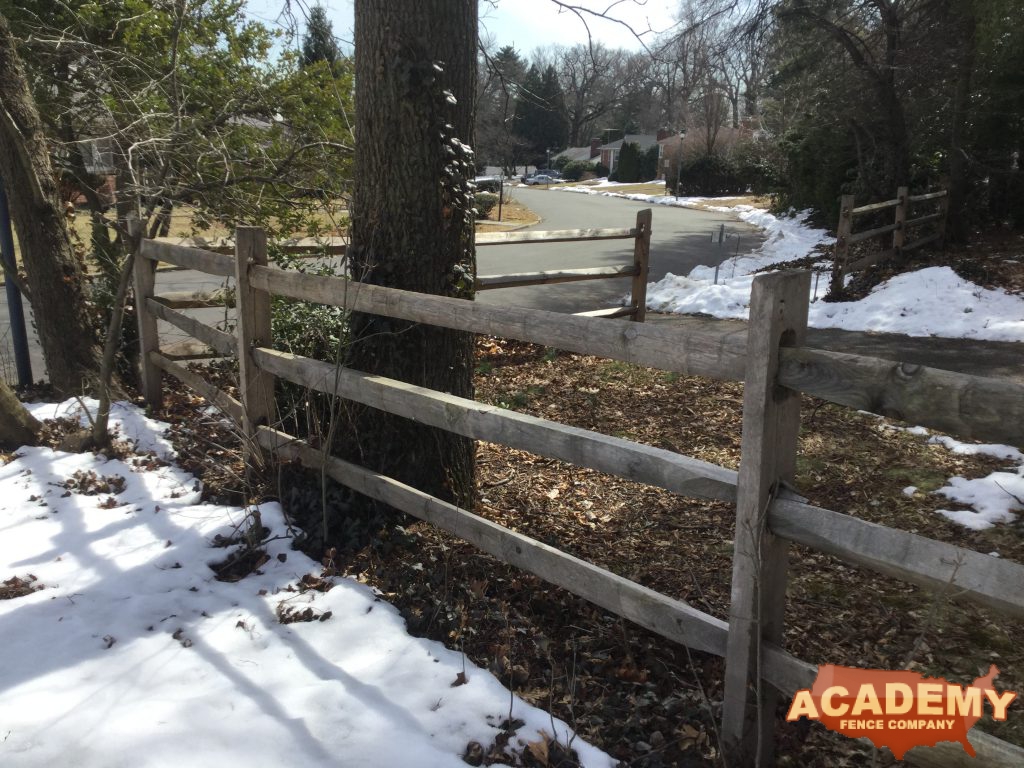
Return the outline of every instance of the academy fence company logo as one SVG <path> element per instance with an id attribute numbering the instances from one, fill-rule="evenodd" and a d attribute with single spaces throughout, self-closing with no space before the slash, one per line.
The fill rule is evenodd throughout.
<path id="1" fill-rule="evenodd" d="M 977 678 L 970 687 L 952 684 L 942 678 L 928 678 L 913 672 L 873 670 L 822 664 L 812 688 L 797 691 L 786 718 L 789 722 L 804 717 L 819 721 L 829 729 L 853 738 L 867 737 L 876 747 L 888 747 L 899 760 L 914 746 L 933 746 L 942 741 L 959 742 L 969 756 L 975 756 L 975 751 L 967 739 L 967 733 L 982 716 L 985 702 L 989 704 L 994 720 L 1006 720 L 1008 706 L 1017 696 L 1016 692 L 994 690 L 993 682 L 1000 671 L 992 665 L 987 675 Z"/>

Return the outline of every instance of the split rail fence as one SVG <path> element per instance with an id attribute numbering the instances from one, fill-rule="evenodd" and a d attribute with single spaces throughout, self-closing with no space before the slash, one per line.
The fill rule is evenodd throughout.
<path id="1" fill-rule="evenodd" d="M 652 213 L 649 208 L 638 212 L 635 226 L 631 228 L 610 228 L 483 233 L 476 236 L 476 247 L 592 241 L 633 240 L 633 259 L 631 263 L 613 266 L 477 276 L 475 284 L 476 291 L 631 277 L 630 305 L 622 307 L 603 308 L 575 314 L 605 318 L 627 317 L 638 322 L 643 322 L 646 314 L 646 298 L 649 270 Z M 343 238 L 332 237 L 324 239 L 307 238 L 275 245 L 280 250 L 288 254 L 313 258 L 345 255 L 347 247 Z M 223 306 L 223 296 L 184 294 L 164 297 L 164 303 L 172 309 Z M 205 252 L 226 255 L 234 254 L 234 245 L 204 248 Z M 167 239 L 162 239 L 147 247 L 153 251 L 176 246 Z M 174 265 L 174 269 L 196 269 L 190 265 Z"/>
<path id="2" fill-rule="evenodd" d="M 855 207 L 855 196 L 843 195 L 840 202 L 840 212 L 831 285 L 833 296 L 842 292 L 844 276 L 849 273 L 859 271 L 888 258 L 899 258 L 904 254 L 930 243 L 944 240 L 949 200 L 948 191 L 943 190 L 917 195 L 909 195 L 908 187 L 898 187 L 895 199 Z M 850 263 L 850 248 L 853 244 L 874 238 L 880 238 L 891 233 L 891 245 L 888 249 L 871 252 Z M 856 218 L 871 214 L 876 215 L 890 209 L 894 210 L 892 223 L 857 232 L 853 231 Z M 909 212 L 922 203 L 928 203 L 935 207 L 933 211 L 908 219 Z M 921 235 L 912 240 L 907 240 L 908 232 L 930 224 L 935 225 L 930 233 Z"/>
<path id="3" fill-rule="evenodd" d="M 721 741 L 730 765 L 770 764 L 777 698 L 811 685 L 817 669 L 782 648 L 788 548 L 796 543 L 962 601 L 981 604 L 1015 619 L 1024 618 L 1024 566 L 812 505 L 791 489 L 797 450 L 800 392 L 970 438 L 1024 445 L 1024 387 L 1013 383 L 804 347 L 810 273 L 792 272 L 763 275 L 754 281 L 748 338 L 655 325 L 612 321 L 421 294 L 268 267 L 265 234 L 256 228 L 238 228 L 233 256 L 142 240 L 135 274 L 145 396 L 152 408 L 161 406 L 161 373 L 180 380 L 230 416 L 259 451 L 320 469 L 350 488 L 453 533 L 503 561 L 530 572 L 670 640 L 726 659 Z M 732 599 L 728 622 L 368 469 L 342 460 L 276 428 L 273 399 L 275 377 L 471 438 L 498 443 L 697 498 L 724 500 L 736 504 Z M 741 465 L 738 472 L 683 455 L 278 351 L 271 344 L 270 296 L 289 297 L 402 320 L 515 339 L 689 375 L 744 382 Z M 234 335 L 204 325 L 162 304 L 153 291 L 157 260 L 236 279 L 238 321 Z M 157 317 L 179 327 L 224 354 L 238 356 L 241 401 L 158 351 Z M 1024 750 L 974 729 L 969 737 L 979 757 L 975 760 L 952 742 L 910 751 L 908 760 L 923 766 L 1024 766 Z"/>

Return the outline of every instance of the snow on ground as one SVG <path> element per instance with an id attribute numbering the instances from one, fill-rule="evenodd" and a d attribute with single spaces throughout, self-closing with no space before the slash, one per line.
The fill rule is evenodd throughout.
<path id="1" fill-rule="evenodd" d="M 811 327 L 998 341 L 1024 341 L 1024 297 L 978 286 L 961 278 L 949 267 L 930 267 L 896 276 L 873 289 L 869 295 L 860 301 L 829 303 L 820 300 L 827 291 L 830 262 L 825 258 L 814 267 L 823 273 L 812 282 L 809 321 Z M 714 197 L 675 198 L 671 196 L 615 193 L 615 187 L 627 185 L 604 181 L 592 186 L 562 187 L 559 191 L 617 196 L 664 206 L 697 207 L 735 214 L 738 218 L 764 230 L 768 240 L 755 252 L 725 260 L 717 271 L 712 267 L 698 266 L 686 276 L 668 274 L 660 281 L 649 284 L 647 302 L 649 310 L 682 314 L 702 313 L 721 318 L 747 319 L 753 272 L 765 266 L 809 256 L 818 245 L 831 245 L 835 240 L 825 231 L 807 225 L 808 211 L 781 218 L 748 205 L 716 206 Z"/>
<path id="2" fill-rule="evenodd" d="M 964 455 L 986 455 L 1009 462 L 1008 468 L 994 472 L 983 478 L 969 479 L 957 476 L 948 479 L 947 484 L 933 492 L 953 501 L 973 508 L 966 510 L 954 510 L 938 509 L 937 513 L 972 530 L 981 531 L 992 527 L 998 523 L 1010 523 L 1017 519 L 1017 512 L 1024 511 L 1024 453 L 1011 446 L 992 444 L 976 444 L 964 443 L 945 435 L 932 435 L 927 429 L 920 427 L 905 428 L 882 422 L 880 429 L 897 429 L 928 438 L 928 443 L 942 446 L 954 453 Z M 904 494 L 912 496 L 919 491 L 915 486 L 903 489 Z"/>
<path id="3" fill-rule="evenodd" d="M 943 445 L 954 453 L 968 455 L 987 455 L 1013 462 L 1018 466 L 994 472 L 983 478 L 967 479 L 960 477 L 950 478 L 945 486 L 935 491 L 949 500 L 972 506 L 972 510 L 938 510 L 939 514 L 972 530 L 984 530 L 996 524 L 1013 522 L 1017 517 L 1014 511 L 1024 511 L 1024 453 L 1010 446 L 985 444 L 979 445 L 962 443 L 948 436 L 932 436 L 928 442 Z"/>
<path id="4" fill-rule="evenodd" d="M 225 559 L 229 550 L 210 546 L 216 535 L 231 537 L 246 520 L 245 509 L 199 503 L 201 483 L 173 465 L 139 457 L 127 461 L 27 447 L 0 470 L 0 578 L 20 577 L 42 587 L 30 595 L 0 602 L 0 691 L 0 765 L 10 768 L 67 764 L 82 768 L 106 768 L 184 765 L 194 768 L 308 766 L 465 766 L 460 757 L 471 739 L 489 746 L 509 713 L 526 722 L 511 743 L 537 741 L 542 730 L 566 743 L 567 725 L 511 696 L 496 678 L 440 644 L 409 636 L 398 612 L 366 586 L 343 578 L 328 592 L 292 590 L 304 575 L 320 573 L 319 565 L 290 547 L 288 528 L 276 502 L 257 507 L 271 538 L 262 570 L 236 583 L 217 582 L 209 565 Z M 112 421 L 142 449 L 173 457 L 161 423 L 147 418 L 132 406 L 117 405 Z M 572 743 L 587 766 L 612 766 L 608 756 L 577 739 Z M 75 414 L 76 401 L 29 407 L 37 417 Z M 277 612 L 308 610 L 318 621 L 281 624 Z M 88 473 L 115 479 L 111 488 L 89 496 L 82 492 L 95 482 Z M 464 668 L 469 682 L 452 688 Z"/>

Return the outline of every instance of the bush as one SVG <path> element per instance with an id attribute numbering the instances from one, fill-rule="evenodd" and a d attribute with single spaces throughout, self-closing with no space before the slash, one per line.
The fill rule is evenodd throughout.
<path id="1" fill-rule="evenodd" d="M 642 181 L 641 177 L 642 173 L 642 154 L 638 144 L 630 142 L 625 142 L 622 146 L 619 153 L 619 160 L 616 168 L 617 180 L 621 182 L 629 183 Z"/>
<path id="2" fill-rule="evenodd" d="M 564 165 L 562 172 L 563 178 L 569 181 L 579 181 L 585 173 L 591 170 L 592 166 L 588 163 L 581 161 L 573 161 Z"/>
<path id="3" fill-rule="evenodd" d="M 745 193 L 747 187 L 739 177 L 735 164 L 731 158 L 716 154 L 704 154 L 685 158 L 680 173 L 674 160 L 668 171 L 667 180 L 669 192 L 673 194 L 707 196 L 741 194 Z M 679 182 L 676 190 L 677 177 Z"/>
<path id="4" fill-rule="evenodd" d="M 346 311 L 341 308 L 279 296 L 274 296 L 271 303 L 272 336 L 275 349 L 320 360 L 331 361 L 337 357 L 340 345 L 347 343 L 348 333 Z M 303 437 L 314 434 L 319 424 L 327 424 L 331 413 L 330 399 L 327 395 L 311 392 L 306 388 L 278 378 L 275 385 L 277 409 L 283 421 L 283 429 Z M 327 263 L 319 264 L 271 251 L 272 261 L 280 266 L 319 276 L 338 277 L 343 275 L 343 269 Z"/>
<path id="5" fill-rule="evenodd" d="M 658 177 L 659 145 L 652 145 L 641 156 L 640 161 L 639 182 L 645 182 L 652 181 Z"/>
<path id="6" fill-rule="evenodd" d="M 596 177 L 600 178 L 604 177 L 608 177 L 610 173 L 610 169 L 605 165 L 599 162 L 594 166 L 594 172 Z"/>
<path id="7" fill-rule="evenodd" d="M 478 193 L 483 192 L 492 192 L 496 193 L 500 191 L 501 185 L 502 183 L 500 178 L 494 178 L 488 177 L 474 181 Z"/>
<path id="8" fill-rule="evenodd" d="M 762 194 L 777 190 L 780 185 L 781 157 L 774 142 L 764 141 L 749 141 L 738 146 L 734 155 L 735 168 L 738 179 L 754 194 Z"/>
<path id="9" fill-rule="evenodd" d="M 475 206 L 479 218 L 484 219 L 488 218 L 490 213 L 499 201 L 499 196 L 496 194 L 485 192 L 475 194 Z"/>

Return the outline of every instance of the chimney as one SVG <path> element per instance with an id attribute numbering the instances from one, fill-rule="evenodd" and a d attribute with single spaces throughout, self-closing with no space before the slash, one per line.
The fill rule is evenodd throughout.
<path id="1" fill-rule="evenodd" d="M 667 128 L 662 128 L 658 130 L 656 135 L 657 141 L 661 141 L 674 135 L 675 132 Z"/>
<path id="2" fill-rule="evenodd" d="M 592 138 L 590 144 L 590 159 L 597 157 L 600 153 L 600 146 L 602 146 L 602 142 L 600 138 Z"/>

